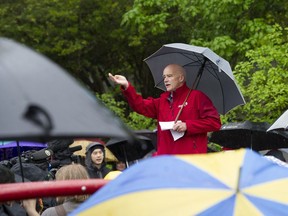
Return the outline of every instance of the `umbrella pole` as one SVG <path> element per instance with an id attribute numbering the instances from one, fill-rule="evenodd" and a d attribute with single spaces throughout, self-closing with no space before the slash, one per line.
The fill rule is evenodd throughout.
<path id="1" fill-rule="evenodd" d="M 19 159 L 20 168 L 22 180 L 23 183 L 24 181 L 24 175 L 22 162 L 21 158 L 21 154 L 20 147 L 18 139 L 16 142 L 17 146 L 18 159 Z"/>
<path id="2" fill-rule="evenodd" d="M 129 164 L 128 160 L 125 146 L 123 144 L 122 148 L 123 146 L 123 152 L 125 159 L 126 166 L 128 169 L 129 165 Z"/>
<path id="3" fill-rule="evenodd" d="M 250 135 L 250 148 L 252 151 L 253 147 L 253 132 L 251 130 Z"/>
<path id="4" fill-rule="evenodd" d="M 239 170 L 238 180 L 237 183 L 236 194 L 238 194 L 240 192 L 240 188 L 239 190 L 241 176 L 242 167 L 240 167 Z"/>
<path id="5" fill-rule="evenodd" d="M 180 114 L 181 114 L 185 104 L 189 96 L 192 91 L 192 90 L 196 89 L 202 76 L 203 72 L 207 59 L 205 56 L 204 61 L 199 70 L 196 78 L 193 84 L 191 89 L 189 91 L 180 109 L 181 110 L 179 110 L 174 122 L 176 123 L 178 121 Z"/>

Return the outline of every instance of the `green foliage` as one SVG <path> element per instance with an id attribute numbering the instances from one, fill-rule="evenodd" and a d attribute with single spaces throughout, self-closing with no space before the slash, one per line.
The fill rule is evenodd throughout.
<path id="1" fill-rule="evenodd" d="M 116 101 L 115 96 L 111 93 L 103 93 L 105 94 L 97 95 L 97 97 L 112 111 L 129 127 L 134 130 L 148 129 L 153 130 L 156 128 L 156 121 L 153 119 L 148 118 L 144 116 L 140 115 L 135 112 L 131 112 L 125 101 L 121 100 L 122 101 Z M 126 114 L 124 113 L 128 113 L 128 117 Z"/>
<path id="2" fill-rule="evenodd" d="M 266 121 L 270 123 L 274 122 L 288 107 L 288 102 L 287 98 L 288 92 L 288 56 L 287 49 L 288 51 L 287 29 L 284 29 L 278 25 L 274 25 L 270 32 L 266 34 L 262 37 L 260 42 L 256 42 L 263 45 L 246 52 L 246 61 L 239 62 L 235 68 L 235 76 L 237 79 L 247 104 L 237 108 L 227 115 L 225 120 L 231 119 L 235 121 L 243 119 L 257 122 Z"/>
<path id="3" fill-rule="evenodd" d="M 209 144 L 208 142 L 208 149 L 213 152 L 218 152 L 222 151 L 222 146 L 218 144 L 210 142 Z"/>
<path id="4" fill-rule="evenodd" d="M 156 127 L 156 120 L 149 118 L 146 117 L 142 115 L 140 115 L 135 112 L 130 112 L 128 117 L 129 119 L 129 121 L 127 123 L 132 129 L 137 130 L 145 129 L 154 130 Z"/>
<path id="5" fill-rule="evenodd" d="M 113 94 L 107 93 L 103 93 L 105 94 L 97 94 L 98 99 L 99 99 L 113 112 L 120 118 L 125 122 L 125 111 L 126 105 L 125 101 L 116 101 L 115 96 L 114 98 Z"/>

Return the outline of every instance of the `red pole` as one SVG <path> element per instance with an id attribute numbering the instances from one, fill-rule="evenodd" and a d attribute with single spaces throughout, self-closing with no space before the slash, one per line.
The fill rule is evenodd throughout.
<path id="1" fill-rule="evenodd" d="M 87 179 L 83 180 L 73 180 L 51 181 L 30 182 L 18 183 L 4 184 L 0 184 L 0 202 L 16 200 L 20 200 L 34 198 L 50 197 L 65 196 L 87 194 L 92 194 L 109 182 L 109 180 L 99 179 Z"/>

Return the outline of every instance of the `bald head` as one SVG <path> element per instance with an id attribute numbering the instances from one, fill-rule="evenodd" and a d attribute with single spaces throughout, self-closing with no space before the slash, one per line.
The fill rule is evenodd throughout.
<path id="1" fill-rule="evenodd" d="M 183 77 L 186 78 L 186 73 L 185 69 L 181 66 L 177 64 L 170 64 L 166 66 L 164 70 L 164 71 L 166 70 L 173 71 L 174 74 L 185 76 Z"/>
<path id="2" fill-rule="evenodd" d="M 178 88 L 182 86 L 186 81 L 186 73 L 185 69 L 181 66 L 176 64 L 171 64 L 166 66 L 163 72 L 163 77 L 165 86 L 168 92 L 169 91 L 174 91 Z"/>

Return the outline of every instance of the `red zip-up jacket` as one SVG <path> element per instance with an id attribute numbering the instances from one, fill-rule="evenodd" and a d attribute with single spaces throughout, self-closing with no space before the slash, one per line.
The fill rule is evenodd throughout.
<path id="1" fill-rule="evenodd" d="M 153 118 L 158 120 L 157 131 L 157 151 L 156 155 L 171 154 L 184 154 L 207 153 L 207 144 L 208 140 L 207 136 L 207 132 L 220 130 L 221 124 L 219 115 L 211 100 L 203 93 L 197 90 L 193 90 L 190 94 L 178 119 L 187 124 L 187 130 L 182 138 L 174 141 L 170 131 L 170 130 L 161 131 L 159 124 L 160 121 L 174 121 L 189 91 L 188 87 L 184 85 L 177 89 L 173 93 L 173 103 L 171 104 L 168 99 L 170 92 L 165 92 L 161 94 L 159 98 L 154 98 L 150 97 L 144 100 L 141 95 L 136 93 L 135 88 L 129 83 L 127 90 L 121 89 L 130 106 L 134 111 L 147 117 Z"/>

